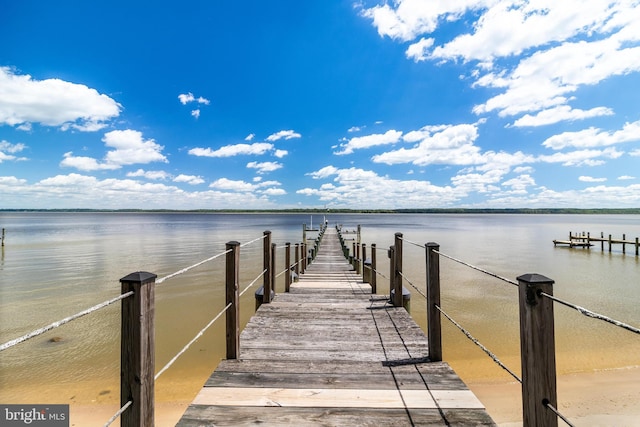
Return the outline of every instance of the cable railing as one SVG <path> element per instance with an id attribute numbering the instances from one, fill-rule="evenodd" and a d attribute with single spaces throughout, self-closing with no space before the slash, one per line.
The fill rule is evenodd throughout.
<path id="1" fill-rule="evenodd" d="M 371 258 L 366 258 L 366 244 L 360 243 L 360 226 L 354 239 L 352 256 L 346 241 L 341 238 L 344 254 L 352 263 L 356 272 L 362 271 L 363 281 L 372 284 L 372 293 L 376 293 L 375 285 L 376 277 L 380 276 L 389 281 L 389 303 L 397 307 L 406 305 L 403 299 L 403 283 L 407 284 L 426 300 L 429 361 L 442 361 L 441 315 L 448 320 L 500 367 L 522 385 L 523 421 L 525 426 L 541 425 L 554 426 L 560 420 L 573 427 L 569 419 L 557 410 L 554 327 L 553 303 L 557 303 L 575 310 L 588 317 L 599 320 L 640 335 L 640 329 L 625 323 L 553 296 L 553 280 L 538 274 L 527 274 L 519 276 L 515 281 L 464 261 L 440 251 L 440 246 L 436 243 L 421 244 L 405 239 L 401 233 L 396 233 L 394 243 L 387 251 L 389 262 L 389 276 L 385 275 L 376 264 L 376 244 L 371 245 Z M 521 363 L 521 378 L 449 314 L 442 309 L 440 302 L 440 257 L 444 258 L 519 288 Z M 407 277 L 402 268 L 403 243 L 423 249 L 426 255 L 425 292 L 417 285 L 417 281 Z"/>
<path id="2" fill-rule="evenodd" d="M 122 294 L 0 345 L 0 352 L 120 301 L 122 321 L 121 326 L 121 406 L 103 426 L 108 427 L 119 418 L 122 426 L 154 425 L 154 395 L 155 383 L 213 324 L 226 314 L 226 359 L 237 359 L 239 352 L 239 299 L 262 278 L 264 291 L 256 294 L 256 309 L 263 303 L 269 303 L 275 291 L 275 279 L 285 274 L 285 292 L 289 291 L 290 282 L 306 269 L 307 265 L 314 259 L 326 226 L 321 227 L 312 249 L 307 249 L 306 234 L 304 242 L 279 246 L 271 242 L 271 231 L 265 231 L 262 236 L 241 244 L 234 241 L 226 243 L 226 250 L 159 279 L 155 274 L 142 271 L 129 274 L 120 280 Z M 155 286 L 225 255 L 225 305 L 174 357 L 155 373 L 154 312 Z M 240 249 L 263 240 L 263 269 L 241 292 L 238 287 L 240 268 Z M 285 269 L 275 275 L 276 249 L 285 249 Z M 295 263 L 291 256 L 292 247 L 294 251 Z"/>

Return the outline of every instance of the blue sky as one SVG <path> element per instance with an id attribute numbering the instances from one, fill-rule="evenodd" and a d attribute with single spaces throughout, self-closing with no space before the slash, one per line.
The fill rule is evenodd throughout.
<path id="1" fill-rule="evenodd" d="M 280 209 L 314 207 L 345 208 L 429 208 L 640 207 L 640 6 L 638 1 L 570 0 L 511 1 L 489 0 L 431 1 L 292 1 L 177 2 L 43 1 L 3 2 L 0 27 L 0 208 Z"/>

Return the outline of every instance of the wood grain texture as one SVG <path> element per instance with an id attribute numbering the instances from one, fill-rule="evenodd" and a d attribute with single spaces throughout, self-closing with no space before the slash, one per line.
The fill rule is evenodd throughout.
<path id="1" fill-rule="evenodd" d="M 429 347 L 426 336 L 403 307 L 394 307 L 384 298 L 372 297 L 370 285 L 363 282 L 342 254 L 336 230 L 327 229 L 315 260 L 296 283 L 291 284 L 289 293 L 277 294 L 271 304 L 263 304 L 241 333 L 239 359 L 222 361 L 180 420 L 178 426 L 271 425 L 294 426 L 306 425 L 340 426 L 465 425 L 495 425 L 478 400 L 446 362 L 431 362 L 428 358 Z"/>

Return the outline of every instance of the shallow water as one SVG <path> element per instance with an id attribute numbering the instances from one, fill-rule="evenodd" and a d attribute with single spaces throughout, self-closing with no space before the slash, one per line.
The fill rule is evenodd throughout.
<path id="1" fill-rule="evenodd" d="M 136 270 L 150 271 L 162 277 L 221 252 L 228 241 L 247 242 L 261 236 L 264 230 L 271 230 L 274 244 L 301 241 L 303 223 L 311 224 L 310 215 L 281 214 L 49 213 L 5 213 L 0 213 L 0 226 L 7 229 L 6 245 L 0 257 L 0 342 L 6 341 L 120 294 L 119 279 Z M 376 243 L 379 271 L 388 272 L 386 249 L 393 244 L 394 232 L 404 233 L 404 273 L 417 287 L 424 288 L 424 250 L 410 243 L 438 242 L 443 252 L 512 280 L 521 274 L 535 272 L 554 279 L 554 295 L 636 326 L 640 325 L 640 260 L 629 246 L 625 256 L 618 245 L 613 250 L 554 248 L 552 239 L 565 239 L 570 230 L 640 237 L 639 217 L 630 215 L 433 215 L 330 215 L 328 221 L 352 229 L 362 224 L 362 243 Z M 35 402 L 117 402 L 119 398 L 119 303 L 0 353 L 0 402 Z M 442 307 L 517 373 L 519 369 L 517 287 L 442 258 Z M 223 256 L 157 286 L 156 371 L 163 367 L 224 305 Z M 556 304 L 556 342 L 559 373 L 586 371 L 640 365 L 640 341 L 639 336 L 581 315 L 575 311 Z M 224 354 L 224 324 L 218 321 L 158 382 L 156 394 L 159 400 L 188 400 L 194 395 Z M 502 380 L 509 377 L 443 318 L 443 356 L 465 380 Z M 261 241 L 241 249 L 241 290 L 263 270 Z M 411 311 L 419 324 L 425 328 L 425 300 L 412 291 Z M 242 322 L 246 322 L 254 310 L 253 288 L 242 298 Z M 388 282 L 378 278 L 379 293 L 388 293 Z M 284 269 L 283 251 L 278 251 L 277 272 Z M 323 219 L 320 215 L 313 215 L 314 226 Z M 278 292 L 284 288 L 282 276 L 278 281 Z"/>

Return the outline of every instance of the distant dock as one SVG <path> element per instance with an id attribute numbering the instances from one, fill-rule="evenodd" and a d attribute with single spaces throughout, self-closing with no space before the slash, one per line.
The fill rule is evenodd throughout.
<path id="1" fill-rule="evenodd" d="M 627 240 L 626 234 L 623 234 L 621 239 L 613 238 L 611 234 L 605 237 L 603 232 L 600 233 L 600 237 L 594 237 L 589 233 L 581 232 L 583 233 L 577 233 L 569 232 L 569 240 L 553 240 L 554 246 L 562 245 L 566 245 L 572 248 L 576 247 L 583 248 L 589 248 L 596 245 L 591 242 L 599 242 L 602 251 L 605 251 L 605 243 L 608 244 L 608 251 L 612 252 L 612 246 L 618 244 L 622 245 L 622 253 L 626 255 L 626 246 L 631 245 L 635 247 L 635 256 L 639 255 L 640 242 L 638 237 L 633 240 Z"/>

